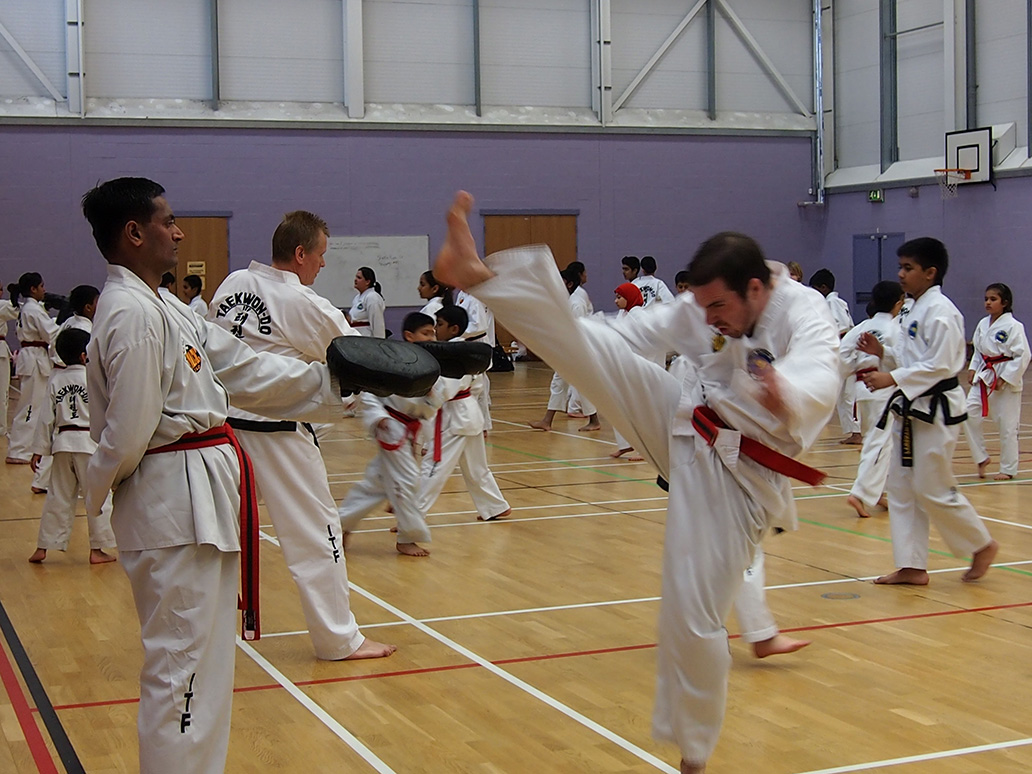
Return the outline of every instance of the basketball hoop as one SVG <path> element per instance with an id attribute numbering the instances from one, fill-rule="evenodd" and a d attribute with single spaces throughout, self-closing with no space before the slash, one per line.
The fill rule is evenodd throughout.
<path id="1" fill-rule="evenodd" d="M 972 171 L 968 169 L 955 168 L 953 169 L 938 169 L 934 170 L 940 188 L 941 194 L 943 200 L 955 198 L 958 196 L 958 184 L 971 179 Z"/>

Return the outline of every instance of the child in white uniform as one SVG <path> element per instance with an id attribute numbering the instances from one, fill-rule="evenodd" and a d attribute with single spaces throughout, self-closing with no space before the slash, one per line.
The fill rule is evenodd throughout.
<path id="1" fill-rule="evenodd" d="M 420 509 L 425 515 L 433 507 L 453 470 L 458 465 L 478 515 L 478 520 L 487 521 L 503 518 L 511 514 L 511 508 L 503 496 L 487 464 L 486 448 L 483 436 L 484 420 L 477 398 L 477 384 L 479 377 L 466 376 L 459 380 L 441 378 L 450 385 L 443 395 L 445 399 L 433 422 L 433 436 L 427 453 L 423 458 L 419 499 Z M 442 308 L 437 314 L 436 336 L 439 341 L 446 341 L 460 337 L 468 325 L 468 316 L 460 305 Z"/>
<path id="2" fill-rule="evenodd" d="M 900 285 L 914 300 L 906 317 L 895 359 L 899 366 L 891 371 L 867 372 L 862 378 L 870 390 L 895 388 L 881 421 L 891 412 L 894 429 L 888 488 L 889 514 L 896 571 L 874 581 L 880 584 L 928 585 L 929 522 L 934 523 L 954 556 L 972 556 L 971 566 L 961 580 L 974 581 L 986 574 L 999 548 L 967 499 L 960 493 L 951 466 L 964 414 L 965 397 L 957 378 L 965 359 L 963 316 L 940 289 L 948 267 L 948 252 L 941 241 L 927 237 L 908 241 L 898 248 Z M 858 349 L 881 358 L 885 349 L 872 333 L 864 333 L 858 340 Z"/>
<path id="3" fill-rule="evenodd" d="M 11 353 L 6 337 L 8 328 L 7 323 L 18 318 L 18 308 L 9 300 L 0 299 L 0 435 L 7 437 L 8 429 L 8 423 Z M 0 283 L 0 293 L 3 293 L 3 285 Z"/>
<path id="4" fill-rule="evenodd" d="M 42 563 L 50 549 L 67 550 L 80 492 L 84 491 L 88 464 L 97 444 L 90 438 L 89 403 L 86 381 L 86 350 L 90 336 L 85 330 L 70 328 L 58 334 L 55 346 L 63 365 L 54 369 L 48 383 L 47 398 L 41 407 L 32 463 L 35 468 L 43 457 L 52 457 L 50 485 L 42 512 L 37 541 L 37 548 L 28 561 L 32 563 Z M 102 564 L 116 560 L 103 550 L 116 547 L 110 524 L 111 500 L 108 496 L 97 516 L 87 517 L 90 547 L 89 564 Z"/>
<path id="5" fill-rule="evenodd" d="M 844 365 L 855 385 L 855 398 L 863 435 L 863 443 L 856 477 L 847 501 L 860 518 L 870 518 L 870 508 L 881 501 L 887 480 L 891 458 L 891 426 L 887 424 L 879 428 L 878 424 L 892 390 L 885 388 L 872 392 L 863 381 L 864 374 L 879 370 L 890 371 L 897 366 L 894 357 L 899 340 L 900 324 L 896 318 L 903 303 L 903 292 L 898 282 L 883 281 L 876 284 L 872 290 L 872 303 L 873 316 L 857 325 L 842 338 L 840 352 Z M 857 343 L 861 335 L 869 332 L 882 342 L 884 354 L 881 360 L 857 349 Z"/>
<path id="6" fill-rule="evenodd" d="M 420 482 L 420 464 L 418 459 L 423 421 L 431 419 L 447 396 L 442 394 L 444 380 L 440 380 L 428 396 L 420 398 L 406 398 L 399 396 L 380 398 L 366 393 L 362 393 L 362 419 L 368 433 L 377 443 L 377 453 L 367 466 L 363 479 L 351 487 L 338 509 L 339 520 L 346 540 L 364 518 L 386 500 L 397 521 L 396 550 L 403 555 L 421 557 L 430 555 L 428 550 L 416 541 L 430 542 L 431 538 L 419 497 Z M 406 316 L 403 325 L 403 335 L 405 342 L 435 341 L 435 320 L 417 311 Z"/>
<path id="7" fill-rule="evenodd" d="M 431 320 L 435 320 L 436 312 L 444 306 L 448 306 L 454 303 L 451 289 L 437 281 L 430 270 L 420 274 L 417 291 L 421 299 L 427 301 L 419 311 L 423 314 L 428 316 Z"/>
<path id="8" fill-rule="evenodd" d="M 207 315 L 208 309 L 208 305 L 202 296 L 203 284 L 202 278 L 196 274 L 190 274 L 184 277 L 182 284 L 182 291 L 189 307 L 203 317 Z"/>
<path id="9" fill-rule="evenodd" d="M 381 286 L 376 280 L 375 272 L 371 268 L 362 266 L 358 269 L 354 282 L 354 286 L 357 292 L 347 318 L 352 327 L 356 329 L 360 335 L 376 338 L 386 338 L 386 331 L 384 317 L 385 302 L 381 294 Z"/>
<path id="10" fill-rule="evenodd" d="M 808 284 L 824 296 L 832 316 L 838 327 L 840 338 L 855 326 L 847 303 L 835 290 L 835 276 L 830 270 L 821 268 L 810 279 Z M 854 445 L 861 445 L 863 438 L 859 422 L 855 415 L 855 378 L 851 372 L 844 380 L 840 394 L 837 410 L 841 429 L 848 435 L 840 443 Z"/>
<path id="11" fill-rule="evenodd" d="M 39 410 L 45 401 L 46 387 L 52 368 L 49 347 L 60 326 L 49 316 L 41 303 L 45 294 L 44 281 L 37 272 L 23 274 L 19 281 L 19 290 L 22 297 L 19 303 L 17 334 L 21 347 L 17 359 L 16 372 L 20 379 L 20 396 L 11 428 L 6 463 L 11 464 L 30 464 Z M 46 457 L 36 468 L 31 486 L 33 493 L 45 493 L 48 485 L 50 460 Z"/>
<path id="12" fill-rule="evenodd" d="M 964 427 L 971 453 L 978 466 L 978 478 L 984 478 L 990 462 L 983 435 L 983 419 L 989 417 L 996 421 L 1000 436 L 1000 471 L 993 480 L 1010 480 L 1018 473 L 1018 435 L 1024 374 L 1030 362 L 1029 348 L 1024 326 L 1012 316 L 1013 298 L 1011 289 L 1001 282 L 987 286 L 985 293 L 985 307 L 988 315 L 979 322 L 972 338 L 974 352 L 968 368 L 968 382 L 971 386 L 966 405 L 968 417 Z"/>
<path id="13" fill-rule="evenodd" d="M 648 307 L 655 303 L 665 303 L 673 301 L 673 296 L 665 282 L 654 276 L 657 266 L 655 259 L 651 256 L 644 256 L 639 263 L 642 275 L 637 277 L 632 281 L 639 289 L 643 298 L 643 306 Z"/>

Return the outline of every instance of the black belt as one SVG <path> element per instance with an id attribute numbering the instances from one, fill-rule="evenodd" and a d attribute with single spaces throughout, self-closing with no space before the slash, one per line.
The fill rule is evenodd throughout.
<path id="1" fill-rule="evenodd" d="M 289 432 L 296 432 L 299 423 L 295 421 L 263 421 L 229 417 L 226 422 L 235 430 L 264 433 Z M 307 422 L 300 422 L 301 426 L 310 433 L 317 448 L 319 444 L 317 436 L 312 425 Z"/>
<path id="2" fill-rule="evenodd" d="M 882 415 L 877 424 L 878 429 L 885 428 L 890 410 L 902 418 L 901 437 L 901 462 L 903 467 L 913 467 L 913 453 L 912 420 L 916 419 L 929 424 L 934 423 L 937 409 L 941 407 L 944 422 L 947 426 L 961 423 L 967 419 L 967 412 L 955 417 L 950 414 L 948 399 L 944 396 L 951 390 L 960 386 L 957 376 L 939 382 L 930 389 L 915 398 L 932 397 L 928 412 L 917 411 L 912 408 L 913 401 L 907 399 L 902 389 L 894 392 L 888 401 Z"/>

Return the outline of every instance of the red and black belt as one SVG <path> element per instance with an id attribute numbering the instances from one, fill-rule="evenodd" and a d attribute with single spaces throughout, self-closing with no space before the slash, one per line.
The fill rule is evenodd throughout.
<path id="1" fill-rule="evenodd" d="M 385 406 L 387 413 L 394 419 L 400 423 L 405 427 L 405 435 L 398 443 L 393 444 L 378 440 L 380 447 L 387 451 L 395 451 L 401 448 L 407 440 L 414 444 L 418 435 L 421 425 L 420 420 L 409 416 L 388 406 Z"/>
<path id="2" fill-rule="evenodd" d="M 240 468 L 240 532 L 241 554 L 241 592 L 237 606 L 242 612 L 242 638 L 249 641 L 260 639 L 259 593 L 259 521 L 257 492 L 252 463 L 227 423 L 202 432 L 186 434 L 170 444 L 148 450 L 146 454 L 193 450 L 221 445 L 231 445 L 236 452 Z"/>
<path id="3" fill-rule="evenodd" d="M 742 455 L 773 471 L 814 486 L 821 484 L 827 476 L 825 472 L 812 468 L 753 439 L 742 435 L 739 450 Z M 709 445 L 713 446 L 721 429 L 729 429 L 725 422 L 708 406 L 700 405 L 693 410 L 692 425 L 701 438 Z"/>
<path id="4" fill-rule="evenodd" d="M 1013 360 L 1013 357 L 1004 355 L 990 356 L 982 355 L 983 360 L 986 367 L 992 375 L 992 379 L 991 383 L 987 385 L 985 381 L 980 381 L 981 413 L 982 417 L 988 417 L 989 413 L 989 409 L 988 398 L 995 390 L 997 386 L 999 377 L 994 367 L 997 364 Z"/>
<path id="5" fill-rule="evenodd" d="M 442 427 L 443 411 L 439 410 L 436 417 L 434 432 L 434 446 L 433 459 L 435 463 L 441 462 L 441 443 Z M 465 399 L 470 397 L 471 393 L 470 389 L 462 389 L 448 402 Z"/>

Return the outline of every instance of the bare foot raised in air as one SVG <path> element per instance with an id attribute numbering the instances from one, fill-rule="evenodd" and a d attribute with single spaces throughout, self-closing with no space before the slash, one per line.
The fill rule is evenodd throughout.
<path id="1" fill-rule="evenodd" d="M 847 499 L 847 504 L 852 507 L 860 518 L 870 518 L 870 514 L 866 510 L 862 501 L 854 495 L 850 495 Z"/>
<path id="2" fill-rule="evenodd" d="M 355 652 L 341 660 L 351 660 L 370 659 L 387 657 L 393 654 L 397 650 L 397 646 L 378 642 L 372 640 L 367 638 L 363 643 Z"/>
<path id="3" fill-rule="evenodd" d="M 41 563 L 45 560 L 47 553 L 46 549 L 37 548 L 35 552 L 29 557 L 28 561 L 31 563 Z"/>
<path id="4" fill-rule="evenodd" d="M 970 569 L 962 576 L 962 580 L 966 582 L 977 580 L 986 574 L 997 554 L 999 550 L 999 545 L 995 540 L 991 540 L 987 545 L 974 554 Z"/>
<path id="5" fill-rule="evenodd" d="M 753 643 L 753 648 L 755 656 L 760 659 L 775 655 L 786 654 L 795 652 L 810 645 L 811 641 L 796 640 L 779 633 L 773 637 L 759 642 Z"/>
<path id="6" fill-rule="evenodd" d="M 101 549 L 91 549 L 89 559 L 89 564 L 102 564 L 116 561 L 116 557 L 110 555 L 106 553 Z"/>
<path id="7" fill-rule="evenodd" d="M 509 508 L 497 515 L 486 519 L 479 515 L 477 516 L 478 521 L 496 521 L 504 519 L 511 515 L 513 509 Z"/>
<path id="8" fill-rule="evenodd" d="M 980 462 L 977 466 L 978 472 L 978 478 L 983 479 L 986 477 L 986 472 L 990 464 L 991 460 L 988 456 L 984 461 Z"/>
<path id="9" fill-rule="evenodd" d="M 927 571 L 923 569 L 913 568 L 902 568 L 890 574 L 875 579 L 874 583 L 880 585 L 914 585 L 923 586 L 928 584 L 929 578 Z"/>
<path id="10" fill-rule="evenodd" d="M 430 551 L 414 543 L 404 543 L 398 542 L 395 547 L 399 553 L 407 556 L 418 557 L 425 557 L 430 555 Z"/>

